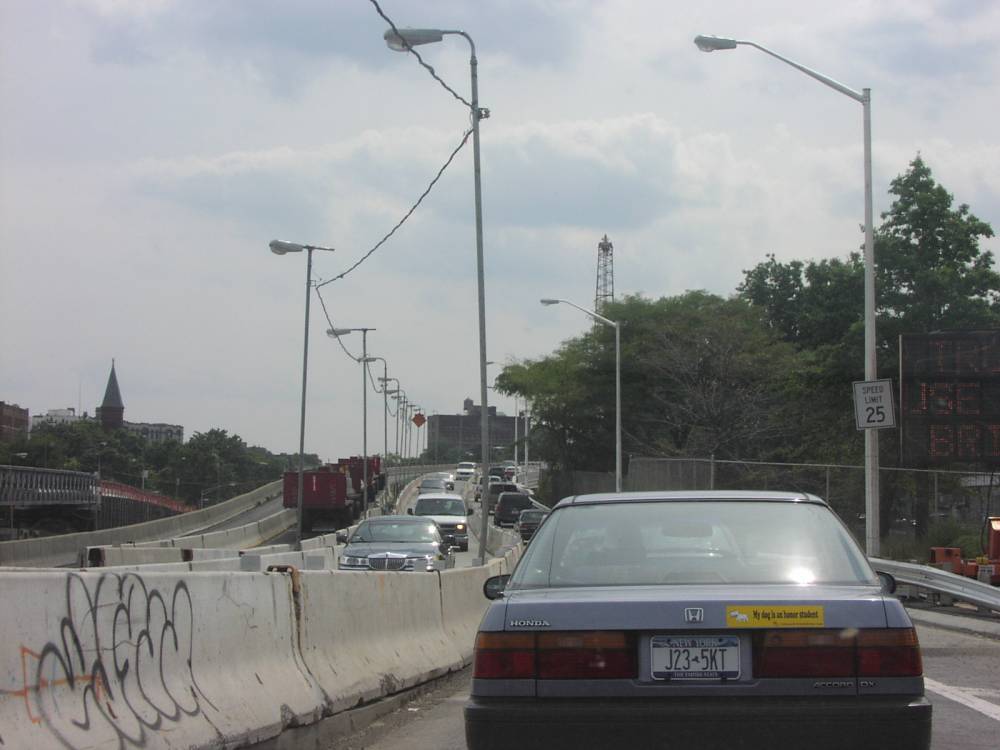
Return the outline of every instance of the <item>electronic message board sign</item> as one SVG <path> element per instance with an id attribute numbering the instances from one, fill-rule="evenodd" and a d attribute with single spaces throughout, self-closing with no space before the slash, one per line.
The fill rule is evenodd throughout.
<path id="1" fill-rule="evenodd" d="M 949 331 L 926 334 L 905 334 L 900 337 L 900 434 L 902 459 L 905 466 L 944 466 L 952 464 L 990 468 L 1000 467 L 1000 330 L 980 331 Z"/>

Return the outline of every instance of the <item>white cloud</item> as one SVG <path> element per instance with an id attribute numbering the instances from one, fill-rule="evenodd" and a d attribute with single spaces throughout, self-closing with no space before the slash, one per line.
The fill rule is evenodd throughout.
<path id="1" fill-rule="evenodd" d="M 117 357 L 127 417 L 179 422 L 190 432 L 221 426 L 278 451 L 296 446 L 305 259 L 268 253 L 271 237 L 335 246 L 337 254 L 316 256 L 316 276 L 328 279 L 358 259 L 404 214 L 457 143 L 468 123 L 466 111 L 407 56 L 390 53 L 380 39 L 384 25 L 366 2 L 47 1 L 0 8 L 0 91 L 6 114 L 0 148 L 0 313 L 6 321 L 4 347 L 20 357 L 0 373 L 0 397 L 38 410 L 76 404 L 78 386 L 90 411 L 101 396 L 111 357 Z M 1000 225 L 1000 151 L 995 143 L 1000 27 L 996 3 L 861 2 L 820 5 L 778 1 L 682 5 L 650 1 L 469 3 L 451 0 L 430 7 L 387 1 L 381 5 L 402 25 L 444 24 L 469 30 L 478 45 L 481 101 L 493 114 L 481 124 L 489 355 L 494 360 L 541 355 L 588 326 L 585 319 L 538 306 L 542 295 L 592 301 L 597 243 L 606 232 L 615 244 L 617 292 L 664 295 L 698 287 L 726 295 L 768 251 L 783 259 L 843 256 L 862 242 L 861 107 L 752 49 L 704 55 L 690 41 L 696 33 L 732 34 L 756 40 L 856 87 L 872 87 L 876 211 L 888 207 L 887 186 L 919 150 L 942 184 L 984 220 Z M 476 295 L 471 143 L 413 217 L 357 271 L 323 290 L 337 324 L 375 326 L 369 342 L 415 400 L 447 413 L 478 392 Z M 322 332 L 326 325 L 313 305 L 308 448 L 331 458 L 360 451 L 360 372 Z M 460 39 L 425 49 L 425 58 L 459 93 L 469 94 L 468 48 Z M 372 398 L 370 428 L 381 421 L 380 405 Z"/>

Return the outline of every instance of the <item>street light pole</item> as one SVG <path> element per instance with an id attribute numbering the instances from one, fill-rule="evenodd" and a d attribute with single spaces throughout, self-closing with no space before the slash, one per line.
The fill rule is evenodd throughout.
<path id="1" fill-rule="evenodd" d="M 367 357 L 367 333 L 378 329 L 365 327 L 358 327 L 354 328 L 332 328 L 327 331 L 328 336 L 335 338 L 354 332 L 361 332 L 363 347 L 361 358 L 357 360 L 361 364 L 362 380 L 363 443 L 363 508 L 367 513 L 369 502 L 369 487 L 367 441 L 367 378 L 368 374 L 367 365 L 375 359 Z"/>
<path id="2" fill-rule="evenodd" d="M 297 492 L 297 524 L 296 539 L 301 545 L 303 526 L 304 451 L 304 441 L 306 409 L 308 346 L 312 254 L 314 250 L 334 252 L 332 248 L 288 242 L 279 240 L 272 240 L 269 244 L 271 251 L 278 255 L 284 255 L 288 253 L 307 251 L 307 270 L 305 288 L 305 311 L 303 357 L 301 398 L 300 421 L 300 433 L 299 456 Z"/>
<path id="3" fill-rule="evenodd" d="M 480 120 L 489 117 L 489 110 L 479 107 L 477 61 L 475 46 L 470 35 L 460 30 L 426 29 L 389 29 L 384 34 L 384 38 L 391 49 L 404 52 L 413 46 L 441 41 L 444 35 L 457 35 L 465 38 L 470 47 L 470 66 L 471 94 L 470 111 L 473 135 L 474 187 L 477 270 L 479 340 L 480 348 L 481 451 L 483 464 L 489 460 L 488 412 L 485 298 L 480 143 Z M 481 522 L 480 543 L 477 564 L 485 564 L 487 553 L 488 514 L 483 512 Z M 488 498 L 488 471 L 484 469 L 482 476 L 482 495 Z"/>
<path id="4" fill-rule="evenodd" d="M 864 232 L 865 236 L 864 259 L 864 313 L 865 345 L 864 368 L 866 381 L 877 379 L 873 205 L 872 190 L 871 93 L 869 88 L 863 88 L 860 92 L 752 41 L 700 35 L 693 40 L 699 49 L 706 52 L 733 49 L 740 45 L 749 46 L 785 63 L 834 90 L 860 103 L 863 110 L 864 207 Z M 878 557 L 880 547 L 879 488 L 879 448 L 877 430 L 865 429 L 865 496 L 866 518 L 866 551 L 869 557 Z"/>
<path id="5" fill-rule="evenodd" d="M 622 492 L 622 438 L 621 415 L 621 383 L 620 330 L 620 322 L 613 321 L 592 310 L 583 307 L 565 299 L 553 299 L 547 298 L 540 300 L 541 304 L 548 306 L 560 303 L 569 305 L 581 311 L 595 320 L 615 329 L 615 377 L 616 381 L 615 432 L 616 439 L 615 474 L 616 492 Z"/>
<path id="6" fill-rule="evenodd" d="M 401 465 L 403 462 L 401 439 L 401 415 L 405 398 L 405 394 L 398 380 L 396 380 L 398 394 L 394 397 L 397 402 L 397 409 L 395 421 L 395 443 L 396 453 Z"/>

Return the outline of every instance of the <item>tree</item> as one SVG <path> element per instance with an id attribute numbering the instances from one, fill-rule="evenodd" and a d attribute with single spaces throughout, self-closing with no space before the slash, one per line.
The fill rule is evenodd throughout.
<path id="1" fill-rule="evenodd" d="M 993 254 L 980 248 L 980 239 L 994 236 L 991 226 L 975 217 L 964 203 L 953 209 L 953 196 L 934 180 L 930 169 L 918 155 L 890 185 L 893 202 L 875 233 L 877 345 L 879 376 L 892 377 L 898 373 L 898 338 L 901 333 L 919 333 L 951 328 L 992 328 L 1000 326 L 1000 276 L 993 269 Z M 863 265 L 860 254 L 851 252 L 846 261 L 835 260 L 777 262 L 773 255 L 746 272 L 738 291 L 740 297 L 760 307 L 769 326 L 801 350 L 808 365 L 801 375 L 802 395 L 809 398 L 811 419 L 804 422 L 800 442 L 811 447 L 814 458 L 861 461 L 863 440 L 851 421 L 851 381 L 864 378 Z M 883 530 L 887 532 L 896 496 L 904 490 L 887 477 L 882 489 Z M 889 443 L 892 434 L 880 434 L 882 464 L 893 464 L 898 454 Z M 927 508 L 917 505 L 918 528 L 922 530 Z"/>
<path id="2" fill-rule="evenodd" d="M 881 369 L 891 375 L 897 370 L 896 349 L 900 332 L 925 332 L 942 328 L 971 328 L 1000 326 L 1000 276 L 993 269 L 993 254 L 978 247 L 980 239 L 994 236 L 991 226 L 972 215 L 966 203 L 953 210 L 953 197 L 933 179 L 931 171 L 918 154 L 907 172 L 891 181 L 890 194 L 896 197 L 875 233 L 877 331 Z M 863 261 L 856 251 L 843 260 L 777 262 L 774 255 L 745 273 L 738 290 L 740 297 L 762 308 L 768 325 L 799 348 L 817 350 L 824 346 L 851 347 L 850 358 L 857 372 L 863 371 Z"/>
<path id="3" fill-rule="evenodd" d="M 780 393 L 790 374 L 797 370 L 795 349 L 766 327 L 759 312 L 740 299 L 728 300 L 703 292 L 692 292 L 676 297 L 651 300 L 632 295 L 602 311 L 621 324 L 622 415 L 624 452 L 645 455 L 688 455 L 750 458 L 778 450 L 783 434 Z M 559 468 L 610 471 L 614 465 L 614 331 L 602 326 L 563 344 L 551 357 L 509 365 L 496 380 L 500 391 L 529 398 L 536 425 L 531 437 L 533 453 Z"/>
<path id="4" fill-rule="evenodd" d="M 994 236 L 992 227 L 971 214 L 967 203 L 952 209 L 953 196 L 934 180 L 930 169 L 919 155 L 911 162 L 909 171 L 893 180 L 889 192 L 896 197 L 888 211 L 882 214 L 883 222 L 876 236 L 878 298 L 882 338 L 894 342 L 900 332 L 927 332 L 937 329 L 994 327 L 1000 323 L 1000 276 L 993 269 L 993 254 L 979 247 L 980 239 Z"/>

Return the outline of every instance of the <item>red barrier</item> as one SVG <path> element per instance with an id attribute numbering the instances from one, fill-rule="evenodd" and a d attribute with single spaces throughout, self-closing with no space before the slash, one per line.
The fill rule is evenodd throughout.
<path id="1" fill-rule="evenodd" d="M 194 507 L 170 497 L 150 492 L 121 483 L 101 479 L 100 486 L 101 497 L 125 498 L 133 501 L 146 503 L 170 509 L 177 513 L 183 513 L 193 511 Z"/>

